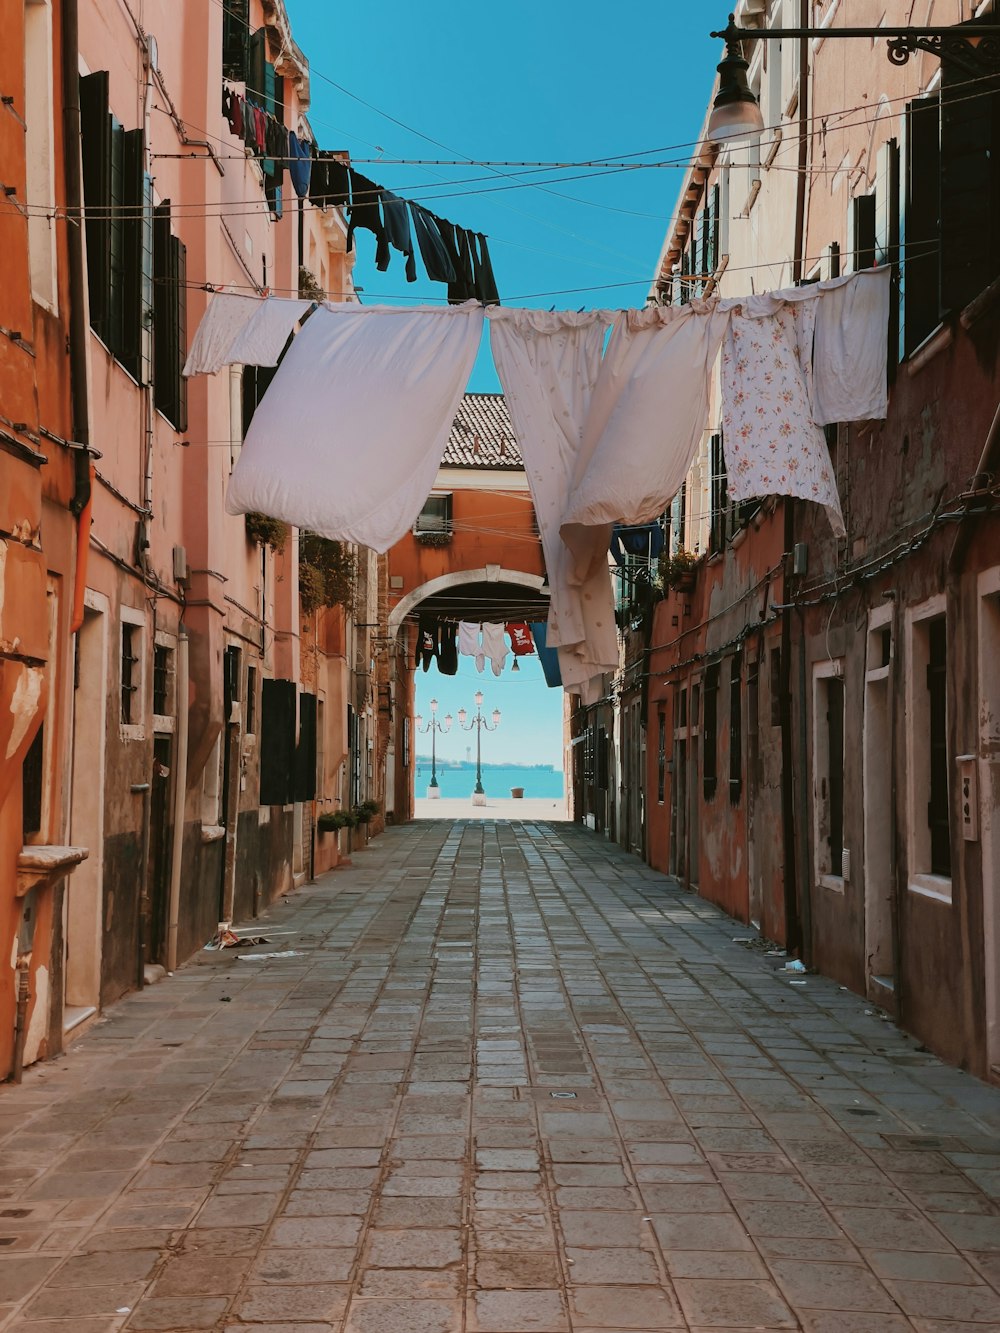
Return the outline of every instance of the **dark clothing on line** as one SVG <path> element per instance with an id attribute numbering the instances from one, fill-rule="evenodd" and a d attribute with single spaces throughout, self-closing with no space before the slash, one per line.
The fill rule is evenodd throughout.
<path id="1" fill-rule="evenodd" d="M 395 249 L 407 257 L 406 278 L 409 283 L 415 281 L 417 276 L 413 242 L 406 201 L 383 187 L 381 194 L 383 224 L 389 244 Z"/>
<path id="2" fill-rule="evenodd" d="M 383 222 L 380 206 L 381 188 L 361 173 L 350 168 L 351 198 L 347 244 L 348 251 L 352 248 L 354 232 L 359 228 L 371 231 L 376 236 L 376 268 L 383 272 L 388 268 L 390 259 L 389 242 Z"/>
<path id="3" fill-rule="evenodd" d="M 308 141 L 300 141 L 295 133 L 290 131 L 288 137 L 289 173 L 292 185 L 298 198 L 305 198 L 309 192 L 312 167 L 311 147 Z"/>
<path id="4" fill-rule="evenodd" d="M 442 675 L 451 676 L 457 675 L 459 660 L 457 641 L 457 624 L 446 622 L 440 625 L 439 630 L 438 659 L 438 670 Z"/>
<path id="5" fill-rule="evenodd" d="M 472 236 L 472 250 L 474 277 L 477 298 L 485 305 L 499 305 L 500 301 L 485 235 L 480 233 Z"/>
<path id="6" fill-rule="evenodd" d="M 432 281 L 451 283 L 455 281 L 456 275 L 434 215 L 414 201 L 410 201 L 409 206 L 413 222 L 413 228 L 427 274 Z"/>

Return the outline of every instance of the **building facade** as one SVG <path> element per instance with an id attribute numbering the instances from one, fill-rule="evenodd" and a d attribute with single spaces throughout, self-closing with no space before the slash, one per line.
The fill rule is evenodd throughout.
<path id="1" fill-rule="evenodd" d="M 904 66 L 887 61 L 883 41 L 829 37 L 840 26 L 872 22 L 868 7 L 846 0 L 745 0 L 736 21 L 750 27 L 818 27 L 816 37 L 745 42 L 749 84 L 760 98 L 766 130 L 759 137 L 703 150 L 686 177 L 658 264 L 651 300 L 670 302 L 780 288 L 886 263 L 893 266 L 888 419 L 827 428 L 848 532 L 838 541 L 818 506 L 777 496 L 742 506 L 729 501 L 718 397 L 698 455 L 669 515 L 669 553 L 645 644 L 645 847 L 648 860 L 886 1009 L 932 1049 L 986 1077 L 1000 1071 L 1000 862 L 997 850 L 1000 585 L 997 404 L 1000 396 L 1000 256 L 997 246 L 1000 113 L 996 71 L 917 51 Z M 919 15 L 928 24 L 994 19 L 994 5 L 935 2 Z M 903 0 L 883 6 L 885 26 L 906 26 L 915 16 Z M 624 669 L 609 693 L 624 701 L 634 684 Z M 622 714 L 615 749 L 626 743 Z"/>

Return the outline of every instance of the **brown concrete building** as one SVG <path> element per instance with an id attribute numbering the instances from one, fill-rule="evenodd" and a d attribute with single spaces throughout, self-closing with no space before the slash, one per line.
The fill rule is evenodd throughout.
<path id="1" fill-rule="evenodd" d="M 67 45 L 70 57 L 70 86 L 76 83 L 73 28 L 65 29 L 65 6 L 53 0 L 33 0 L 7 13 L 0 59 L 0 175 L 6 190 L 0 209 L 0 960 L 0 1080 L 15 1067 L 62 1048 L 63 922 L 66 877 L 87 851 L 70 848 L 69 775 L 63 762 L 73 703 L 73 634 L 82 604 L 90 489 L 90 461 L 86 449 L 86 376 L 72 318 L 73 278 L 81 276 L 80 254 L 70 255 L 66 210 L 77 206 L 78 170 L 64 146 L 76 123 L 71 102 L 64 97 Z"/>
<path id="2" fill-rule="evenodd" d="M 1000 398 L 999 95 L 991 70 L 917 51 L 903 66 L 886 60 L 884 41 L 828 37 L 840 26 L 872 22 L 870 7 L 850 1 L 772 3 L 738 5 L 738 23 L 823 28 L 814 38 L 746 42 L 750 84 L 760 97 L 766 130 L 751 141 L 705 151 L 686 178 L 657 269 L 652 299 L 677 303 L 717 291 L 727 296 L 814 280 L 881 262 L 894 265 L 888 419 L 827 428 L 848 531 L 836 542 L 824 512 L 806 503 L 779 499 L 738 506 L 728 501 L 719 408 L 707 424 L 703 447 L 672 510 L 671 549 L 696 553 L 695 569 L 668 567 L 672 588 L 654 610 L 649 638 L 646 728 L 647 856 L 735 915 L 803 954 L 807 961 L 883 1006 L 936 1051 L 986 1077 L 1000 1071 L 1000 865 L 996 829 L 1000 776 L 1000 599 L 997 402 Z M 920 22 L 991 21 L 994 5 L 939 2 L 922 7 Z M 910 4 L 882 5 L 887 27 L 917 21 Z"/>

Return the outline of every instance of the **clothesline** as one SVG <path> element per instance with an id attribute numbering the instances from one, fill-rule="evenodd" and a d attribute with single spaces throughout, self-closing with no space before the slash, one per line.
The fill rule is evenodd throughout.
<path id="1" fill-rule="evenodd" d="M 721 413 L 729 495 L 735 502 L 779 493 L 823 503 L 839 533 L 843 522 L 823 425 L 885 416 L 890 270 L 887 266 L 815 284 L 739 298 L 702 297 L 680 307 L 556 312 L 466 304 L 440 309 L 322 304 L 302 323 L 254 417 L 231 478 L 226 502 L 229 513 L 260 511 L 327 536 L 385 551 L 410 529 L 434 483 L 446 442 L 488 319 L 492 350 L 527 473 L 549 578 L 548 643 L 558 649 L 562 682 L 586 698 L 619 659 L 607 552 L 614 524 L 639 525 L 660 515 L 680 488 L 708 423 L 716 364 L 720 364 Z M 233 361 L 274 365 L 309 303 L 224 295 L 215 298 L 195 338 L 186 373 L 213 370 Z"/>

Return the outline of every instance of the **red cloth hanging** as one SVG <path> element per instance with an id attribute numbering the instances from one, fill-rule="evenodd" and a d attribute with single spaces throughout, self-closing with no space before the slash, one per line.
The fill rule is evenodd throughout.
<path id="1" fill-rule="evenodd" d="M 528 623 L 507 623 L 505 628 L 510 638 L 512 650 L 515 656 L 533 655 L 535 651 L 532 633 Z"/>

